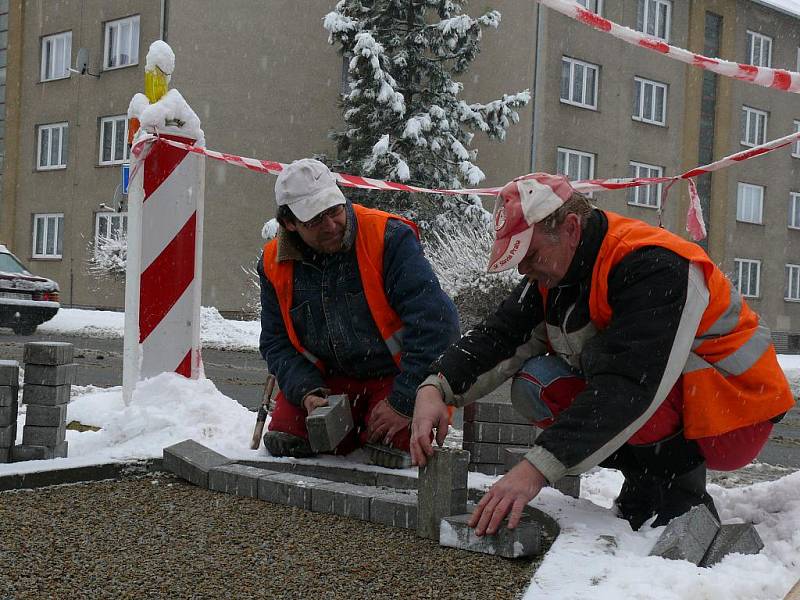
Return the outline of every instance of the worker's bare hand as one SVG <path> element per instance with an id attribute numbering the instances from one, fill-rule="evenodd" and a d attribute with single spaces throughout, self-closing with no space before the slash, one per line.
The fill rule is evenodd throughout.
<path id="1" fill-rule="evenodd" d="M 315 409 L 321 406 L 327 406 L 329 401 L 325 398 L 312 394 L 307 394 L 303 400 L 303 406 L 307 414 L 311 414 Z"/>
<path id="2" fill-rule="evenodd" d="M 409 427 L 411 420 L 409 417 L 401 414 L 392 408 L 386 398 L 375 406 L 370 414 L 367 429 L 368 441 L 389 445 L 395 434 Z"/>
<path id="3" fill-rule="evenodd" d="M 425 466 L 429 457 L 433 456 L 432 433 L 436 428 L 436 442 L 441 448 L 447 435 L 449 423 L 449 414 L 440 391 L 434 386 L 428 385 L 418 389 L 411 429 L 410 451 L 413 465 Z"/>
<path id="4" fill-rule="evenodd" d="M 493 535 L 497 533 L 503 519 L 511 512 L 507 528 L 513 529 L 518 525 L 524 508 L 540 491 L 547 483 L 543 475 L 528 461 L 523 459 L 504 476 L 491 487 L 476 507 L 469 522 L 469 526 L 475 528 L 476 535 L 481 536 L 485 534 Z"/>

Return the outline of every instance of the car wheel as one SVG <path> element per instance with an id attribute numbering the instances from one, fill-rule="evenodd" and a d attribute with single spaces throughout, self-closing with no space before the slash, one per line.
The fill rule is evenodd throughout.
<path id="1" fill-rule="evenodd" d="M 13 331 L 17 335 L 22 335 L 26 336 L 33 335 L 37 328 L 37 324 L 33 323 L 19 323 L 12 326 Z"/>

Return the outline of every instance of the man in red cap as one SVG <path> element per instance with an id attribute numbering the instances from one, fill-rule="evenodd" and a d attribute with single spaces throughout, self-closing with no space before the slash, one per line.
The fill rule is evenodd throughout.
<path id="1" fill-rule="evenodd" d="M 717 513 L 706 489 L 706 467 L 730 471 L 751 462 L 765 444 L 774 423 L 795 404 L 778 362 L 769 332 L 702 248 L 662 229 L 591 206 L 587 198 L 573 190 L 565 177 L 538 173 L 513 180 L 499 192 L 494 213 L 496 233 L 488 270 L 494 272 L 516 267 L 525 278 L 495 312 L 449 348 L 431 367 L 429 376 L 418 389 L 412 426 L 411 455 L 416 464 L 423 465 L 432 454 L 431 432 L 441 446 L 448 431 L 447 405 L 462 406 L 476 400 L 512 376 L 512 403 L 517 411 L 544 430 L 524 459 L 490 488 L 476 508 L 470 522 L 478 535 L 494 534 L 510 511 L 509 528 L 516 527 L 525 505 L 545 486 L 569 474 L 579 474 L 597 465 L 619 469 L 626 479 L 616 503 L 620 514 L 636 530 L 655 515 L 656 527 L 702 503 Z"/>

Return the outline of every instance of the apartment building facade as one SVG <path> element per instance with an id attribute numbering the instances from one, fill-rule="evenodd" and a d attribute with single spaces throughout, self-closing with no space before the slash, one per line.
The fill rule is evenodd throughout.
<path id="1" fill-rule="evenodd" d="M 124 281 L 94 276 L 87 270 L 96 236 L 125 227 L 124 197 L 120 196 L 121 164 L 127 160 L 124 117 L 130 97 L 142 88 L 144 60 L 150 42 L 163 37 L 177 54 L 172 83 L 199 114 L 209 148 L 281 162 L 335 150 L 327 135 L 342 124 L 337 104 L 343 65 L 320 23 L 334 0 L 237 0 L 229 4 L 204 0 L 63 0 L 57 3 L 29 0 L 10 4 L 7 132 L 17 131 L 7 150 L 0 204 L 0 239 L 42 274 L 59 280 L 66 305 L 122 308 Z M 499 30 L 485 33 L 482 53 L 464 79 L 464 98 L 480 102 L 529 87 L 535 96 L 503 144 L 476 139 L 480 164 L 491 186 L 532 170 L 559 171 L 573 178 L 669 175 L 795 130 L 800 124 L 792 95 L 714 76 L 624 43 L 527 0 L 499 0 L 491 4 L 504 15 Z M 800 148 L 753 160 L 700 181 L 710 234 L 706 246 L 714 259 L 728 272 L 785 346 L 800 340 L 800 267 Z M 581 0 L 581 4 L 616 22 L 664 39 L 675 45 L 737 61 L 797 69 L 799 16 L 771 8 L 766 0 Z M 233 315 L 242 311 L 253 293 L 243 266 L 250 266 L 260 253 L 260 225 L 273 214 L 272 178 L 211 161 L 206 170 L 203 304 Z M 681 232 L 685 226 L 686 190 L 676 183 L 662 208 L 661 186 L 594 194 L 597 205 Z M 88 58 L 86 73 L 73 72 L 81 47 Z"/>

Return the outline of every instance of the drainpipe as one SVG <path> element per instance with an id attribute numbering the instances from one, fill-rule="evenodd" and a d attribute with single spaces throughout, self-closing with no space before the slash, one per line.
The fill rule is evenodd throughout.
<path id="1" fill-rule="evenodd" d="M 533 90 L 532 99 L 532 109 L 533 113 L 531 137 L 531 153 L 530 172 L 536 172 L 536 165 L 538 146 L 539 129 L 541 121 L 540 111 L 537 100 L 542 84 L 542 69 L 540 65 L 543 43 L 544 19 L 542 15 L 543 10 L 542 5 L 537 3 L 535 53 Z"/>
<path id="2" fill-rule="evenodd" d="M 160 39 L 166 42 L 166 24 L 167 26 L 166 20 L 167 0 L 160 0 L 160 14 L 159 39 Z"/>

